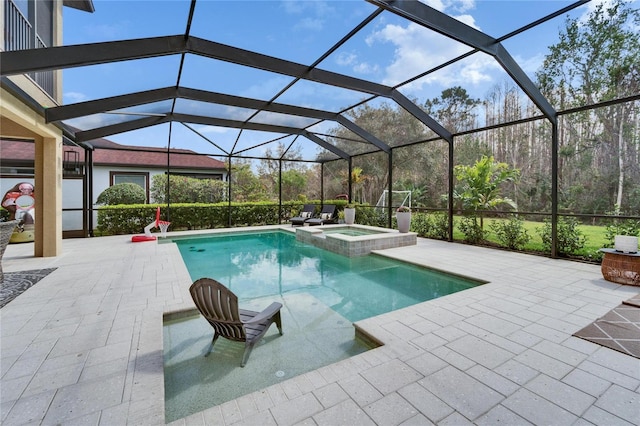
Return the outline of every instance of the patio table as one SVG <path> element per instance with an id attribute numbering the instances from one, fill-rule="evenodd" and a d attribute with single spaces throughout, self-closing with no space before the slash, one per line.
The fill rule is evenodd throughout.
<path id="1" fill-rule="evenodd" d="M 599 249 L 605 254 L 601 265 L 601 270 L 604 278 L 609 281 L 627 285 L 640 286 L 640 253 L 625 253 L 608 248 Z"/>

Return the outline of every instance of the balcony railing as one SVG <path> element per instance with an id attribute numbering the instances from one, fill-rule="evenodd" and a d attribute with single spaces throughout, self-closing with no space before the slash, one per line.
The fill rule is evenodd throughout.
<path id="1" fill-rule="evenodd" d="M 28 20 L 13 2 L 10 0 L 4 2 L 5 6 L 5 45 L 4 47 L 6 51 L 21 50 L 47 47 L 38 35 L 31 24 Z M 39 86 L 52 97 L 54 97 L 54 71 L 45 71 L 43 72 L 28 73 L 28 76 Z"/>

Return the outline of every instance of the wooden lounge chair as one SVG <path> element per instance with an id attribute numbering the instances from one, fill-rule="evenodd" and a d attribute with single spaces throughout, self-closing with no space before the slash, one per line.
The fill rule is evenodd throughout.
<path id="1" fill-rule="evenodd" d="M 337 218 L 336 213 L 336 205 L 325 205 L 322 210 L 319 216 L 315 218 L 310 219 L 305 222 L 310 226 L 322 225 L 332 223 L 336 223 Z"/>
<path id="2" fill-rule="evenodd" d="M 255 344 L 262 338 L 273 322 L 277 325 L 280 335 L 282 335 L 282 329 L 280 311 L 282 303 L 274 302 L 261 312 L 239 309 L 236 295 L 224 285 L 210 278 L 201 278 L 194 282 L 190 288 L 191 295 L 197 308 L 214 329 L 214 335 L 206 356 L 210 353 L 217 339 L 221 336 L 232 341 L 245 342 L 245 349 L 241 364 L 244 367 Z"/>
<path id="3" fill-rule="evenodd" d="M 299 215 L 290 219 L 292 226 L 302 226 L 308 220 L 312 218 L 315 210 L 315 204 L 305 204 Z"/>

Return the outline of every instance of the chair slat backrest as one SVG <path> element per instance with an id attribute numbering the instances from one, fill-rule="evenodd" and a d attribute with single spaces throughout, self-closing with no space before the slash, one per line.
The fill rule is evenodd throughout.
<path id="1" fill-rule="evenodd" d="M 216 332 L 225 337 L 235 340 L 245 340 L 245 334 L 238 307 L 238 300 L 236 295 L 230 290 L 222 284 L 210 278 L 201 278 L 193 283 L 190 288 L 190 292 L 196 306 L 205 318 L 212 326 Z"/>
<path id="2" fill-rule="evenodd" d="M 312 214 L 314 213 L 315 209 L 315 205 L 313 204 L 305 204 L 302 209 L 301 212 L 308 212 Z"/>
<path id="3" fill-rule="evenodd" d="M 324 213 L 330 213 L 332 218 L 335 213 L 336 207 L 335 205 L 324 205 L 322 209 L 321 214 Z"/>

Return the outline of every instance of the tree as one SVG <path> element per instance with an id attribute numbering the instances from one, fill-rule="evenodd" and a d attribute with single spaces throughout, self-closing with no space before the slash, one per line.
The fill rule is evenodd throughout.
<path id="1" fill-rule="evenodd" d="M 265 188 L 258 177 L 252 172 L 250 163 L 244 163 L 237 159 L 235 163 L 232 167 L 231 177 L 232 197 L 234 201 L 244 202 L 263 201 L 267 196 Z"/>
<path id="2" fill-rule="evenodd" d="M 443 90 L 440 97 L 427 100 L 424 105 L 427 113 L 435 118 L 440 124 L 451 132 L 456 133 L 460 131 L 467 130 L 477 127 L 477 114 L 473 111 L 482 102 L 478 99 L 474 99 L 469 96 L 465 89 L 459 86 L 454 87 Z"/>
<path id="3" fill-rule="evenodd" d="M 402 108 L 384 102 L 375 106 L 364 104 L 345 113 L 353 122 L 391 147 L 398 147 L 423 140 L 434 135 L 426 126 Z M 383 152 L 379 152 L 368 143 L 344 127 L 336 127 L 329 132 L 334 136 L 331 141 L 334 145 L 346 152 L 354 155 L 353 170 L 361 169 L 359 176 L 360 181 L 357 185 L 359 202 L 375 203 L 389 184 L 388 163 L 389 156 Z M 393 153 L 394 181 L 418 180 L 428 182 L 434 180 L 423 177 L 425 173 L 435 176 L 446 176 L 446 165 L 442 163 L 440 155 L 430 155 L 430 150 L 439 144 L 423 144 L 418 147 L 414 144 L 406 148 L 396 148 Z M 343 184 L 347 175 L 346 165 L 336 161 L 328 164 L 325 169 L 336 182 L 326 185 L 334 191 L 344 192 Z"/>
<path id="4" fill-rule="evenodd" d="M 295 169 L 282 171 L 282 181 L 280 182 L 282 186 L 282 199 L 286 201 L 291 200 L 296 200 L 302 198 L 306 198 L 305 192 L 307 185 L 307 175 L 300 171 Z"/>
<path id="5" fill-rule="evenodd" d="M 265 151 L 265 158 L 260 161 L 257 169 L 260 180 L 266 189 L 266 193 L 274 200 L 278 198 L 278 188 L 279 182 L 280 164 L 282 164 L 282 194 L 283 200 L 293 200 L 302 197 L 309 197 L 314 195 L 307 184 L 309 172 L 309 168 L 303 163 L 296 161 L 302 158 L 300 146 L 285 146 L 283 143 L 279 142 L 274 149 L 268 147 Z"/>
<path id="6" fill-rule="evenodd" d="M 559 42 L 550 48 L 550 52 L 545 59 L 543 69 L 536 74 L 544 94 L 562 109 L 617 99 L 638 93 L 640 86 L 640 40 L 637 29 L 640 25 L 640 12 L 624 0 L 612 0 L 611 2 L 598 4 L 585 20 L 567 18 L 565 29 L 561 32 Z M 636 103 L 620 103 L 593 110 L 592 116 L 584 117 L 585 122 L 599 122 L 600 126 L 591 125 L 593 133 L 574 138 L 574 144 L 567 146 L 567 140 L 561 140 L 565 145 L 560 148 L 562 154 L 567 158 L 589 152 L 591 163 L 588 167 L 604 178 L 609 178 L 615 193 L 615 200 L 609 200 L 615 205 L 623 205 L 627 168 L 626 158 L 637 158 L 637 144 L 638 124 L 631 119 L 637 108 Z M 574 183 L 580 186 L 587 181 Z"/>
<path id="7" fill-rule="evenodd" d="M 483 229 L 483 211 L 492 209 L 502 204 L 505 204 L 513 208 L 517 208 L 515 202 L 508 198 L 500 196 L 501 190 L 501 184 L 517 180 L 519 176 L 519 170 L 510 168 L 508 164 L 504 163 L 496 162 L 493 157 L 482 156 L 473 166 L 459 165 L 455 166 L 454 170 L 454 174 L 458 184 L 454 192 L 454 198 L 462 203 L 463 209 L 467 210 L 471 209 L 477 214 L 479 211 L 480 223 L 480 228 Z"/>

